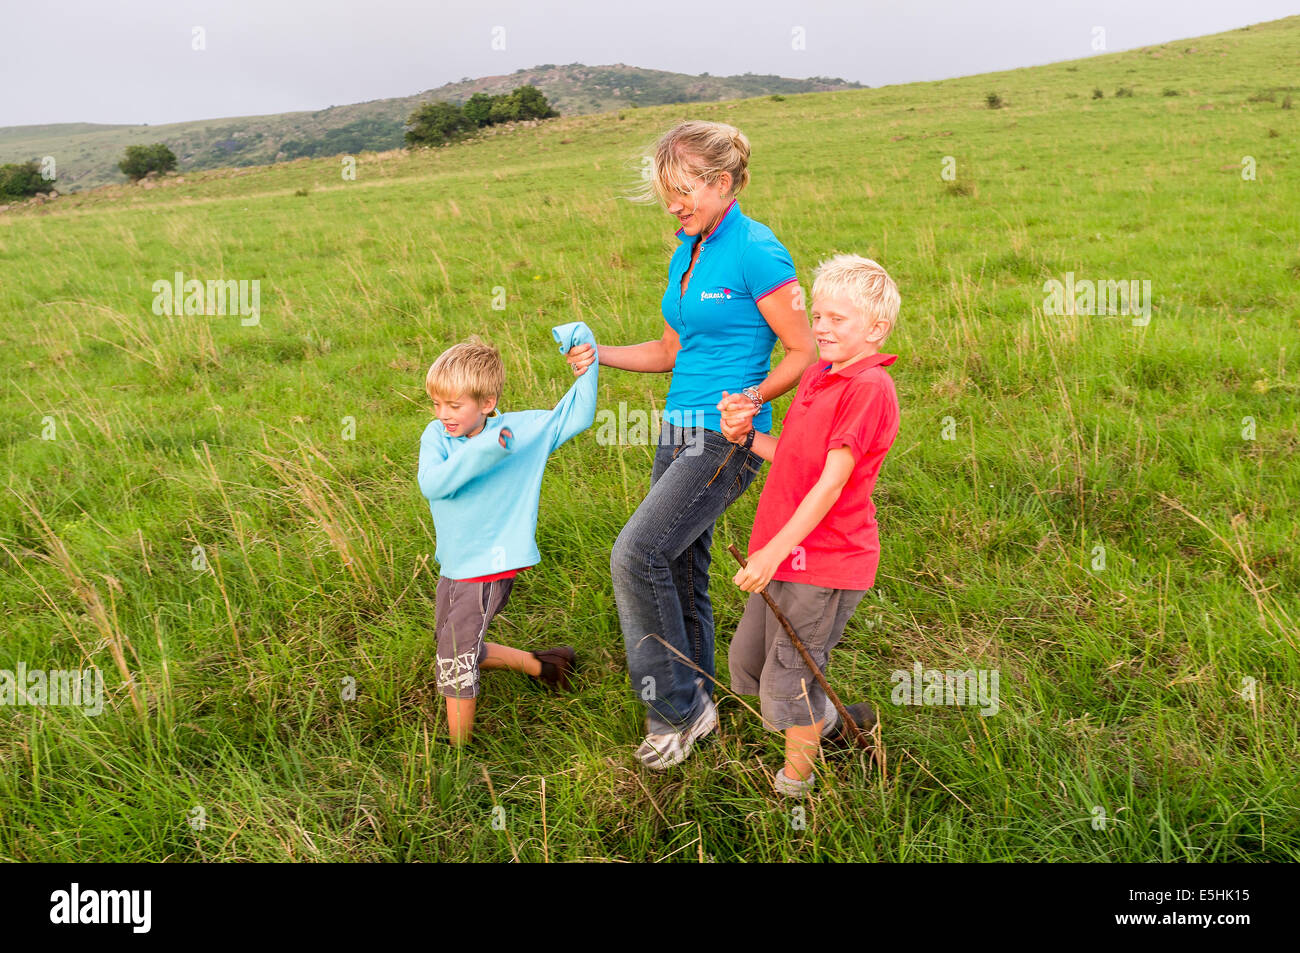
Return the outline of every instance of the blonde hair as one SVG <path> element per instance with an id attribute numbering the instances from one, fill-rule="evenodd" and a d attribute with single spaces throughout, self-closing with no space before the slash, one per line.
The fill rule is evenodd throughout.
<path id="1" fill-rule="evenodd" d="M 702 178 L 707 185 L 718 181 L 724 172 L 730 174 L 731 185 L 728 197 L 736 196 L 749 182 L 750 141 L 740 130 L 730 124 L 700 120 L 687 120 L 679 123 L 659 138 L 642 171 L 643 184 L 631 195 L 631 200 L 642 204 L 654 202 L 656 198 L 666 207 L 676 194 L 695 191 L 694 179 Z"/>
<path id="2" fill-rule="evenodd" d="M 840 254 L 819 264 L 814 272 L 813 297 L 825 295 L 846 297 L 866 319 L 868 329 L 878 320 L 888 321 L 891 333 L 897 321 L 901 304 L 901 299 L 897 286 L 882 266 L 873 260 L 858 255 Z"/>
<path id="3" fill-rule="evenodd" d="M 442 353 L 427 371 L 425 386 L 429 397 L 450 400 L 463 394 L 480 403 L 491 397 L 499 402 L 504 386 L 504 365 L 497 350 L 474 335 L 469 340 L 456 344 Z"/>

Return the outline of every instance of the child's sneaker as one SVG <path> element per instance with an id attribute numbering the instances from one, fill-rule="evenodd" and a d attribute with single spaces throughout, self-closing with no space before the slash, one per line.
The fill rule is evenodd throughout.
<path id="1" fill-rule="evenodd" d="M 541 671 L 537 678 L 550 689 L 556 691 L 568 691 L 570 687 L 570 677 L 575 667 L 576 654 L 573 648 L 568 646 L 561 646 L 530 653 L 541 662 Z"/>
<path id="2" fill-rule="evenodd" d="M 645 766 L 655 770 L 662 770 L 681 763 L 689 756 L 695 742 L 713 731 L 717 724 L 717 710 L 711 698 L 706 697 L 704 708 L 694 722 L 681 730 L 654 731 L 656 719 L 646 718 L 647 736 L 636 752 L 636 756 Z M 704 693 L 697 678 L 697 692 Z"/>
<path id="3" fill-rule="evenodd" d="M 816 774 L 810 774 L 808 778 L 802 780 L 790 778 L 785 774 L 784 766 L 775 774 L 774 787 L 777 792 L 783 795 L 791 797 L 799 797 L 811 792 L 816 782 Z"/>
<path id="4" fill-rule="evenodd" d="M 854 743 L 852 735 L 847 731 L 836 711 L 832 707 L 832 712 L 836 715 L 835 722 L 828 722 L 823 728 L 821 740 L 825 749 L 844 749 L 853 747 Z M 877 721 L 876 713 L 867 702 L 847 706 L 847 712 L 863 733 L 867 734 L 873 729 Z"/>

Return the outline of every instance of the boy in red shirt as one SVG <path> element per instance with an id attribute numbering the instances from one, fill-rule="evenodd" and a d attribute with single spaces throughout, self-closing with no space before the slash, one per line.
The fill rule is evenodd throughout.
<path id="1" fill-rule="evenodd" d="M 823 672 L 850 616 L 875 579 L 880 551 L 872 492 L 884 458 L 899 431 L 900 413 L 893 381 L 885 368 L 898 358 L 879 350 L 898 318 L 900 299 L 895 283 L 878 263 L 856 255 L 838 255 L 818 267 L 813 286 L 813 328 L 821 358 L 803 373 L 778 438 L 752 431 L 753 404 L 744 396 L 724 394 L 720 405 L 723 432 L 732 442 L 751 444 L 754 452 L 773 463 L 759 498 L 746 566 L 738 570 L 733 581 L 751 594 L 728 652 L 732 689 L 739 694 L 758 695 L 765 724 L 786 734 L 786 761 L 775 777 L 775 789 L 788 796 L 805 794 L 816 783 L 812 767 L 822 741 L 843 746 L 849 737 L 834 708 L 758 592 L 765 586 Z M 868 731 L 877 720 L 869 705 L 861 703 L 847 708 L 861 728 Z"/>

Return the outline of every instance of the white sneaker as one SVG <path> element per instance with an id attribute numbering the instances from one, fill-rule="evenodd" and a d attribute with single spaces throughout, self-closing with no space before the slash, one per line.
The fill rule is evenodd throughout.
<path id="1" fill-rule="evenodd" d="M 717 713 L 715 703 L 709 697 L 701 713 L 693 723 L 680 731 L 650 732 L 647 718 L 647 735 L 636 751 L 636 756 L 645 766 L 655 770 L 661 770 L 680 764 L 689 756 L 696 741 L 712 732 L 717 727 Z"/>

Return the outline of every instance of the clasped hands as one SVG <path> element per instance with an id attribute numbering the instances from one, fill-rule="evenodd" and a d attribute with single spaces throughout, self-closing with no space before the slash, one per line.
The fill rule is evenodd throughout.
<path id="1" fill-rule="evenodd" d="M 723 390 L 723 395 L 716 407 L 721 415 L 721 431 L 728 440 L 734 443 L 743 443 L 752 426 L 752 419 L 757 413 L 759 409 L 750 398 L 742 394 L 729 394 Z"/>

